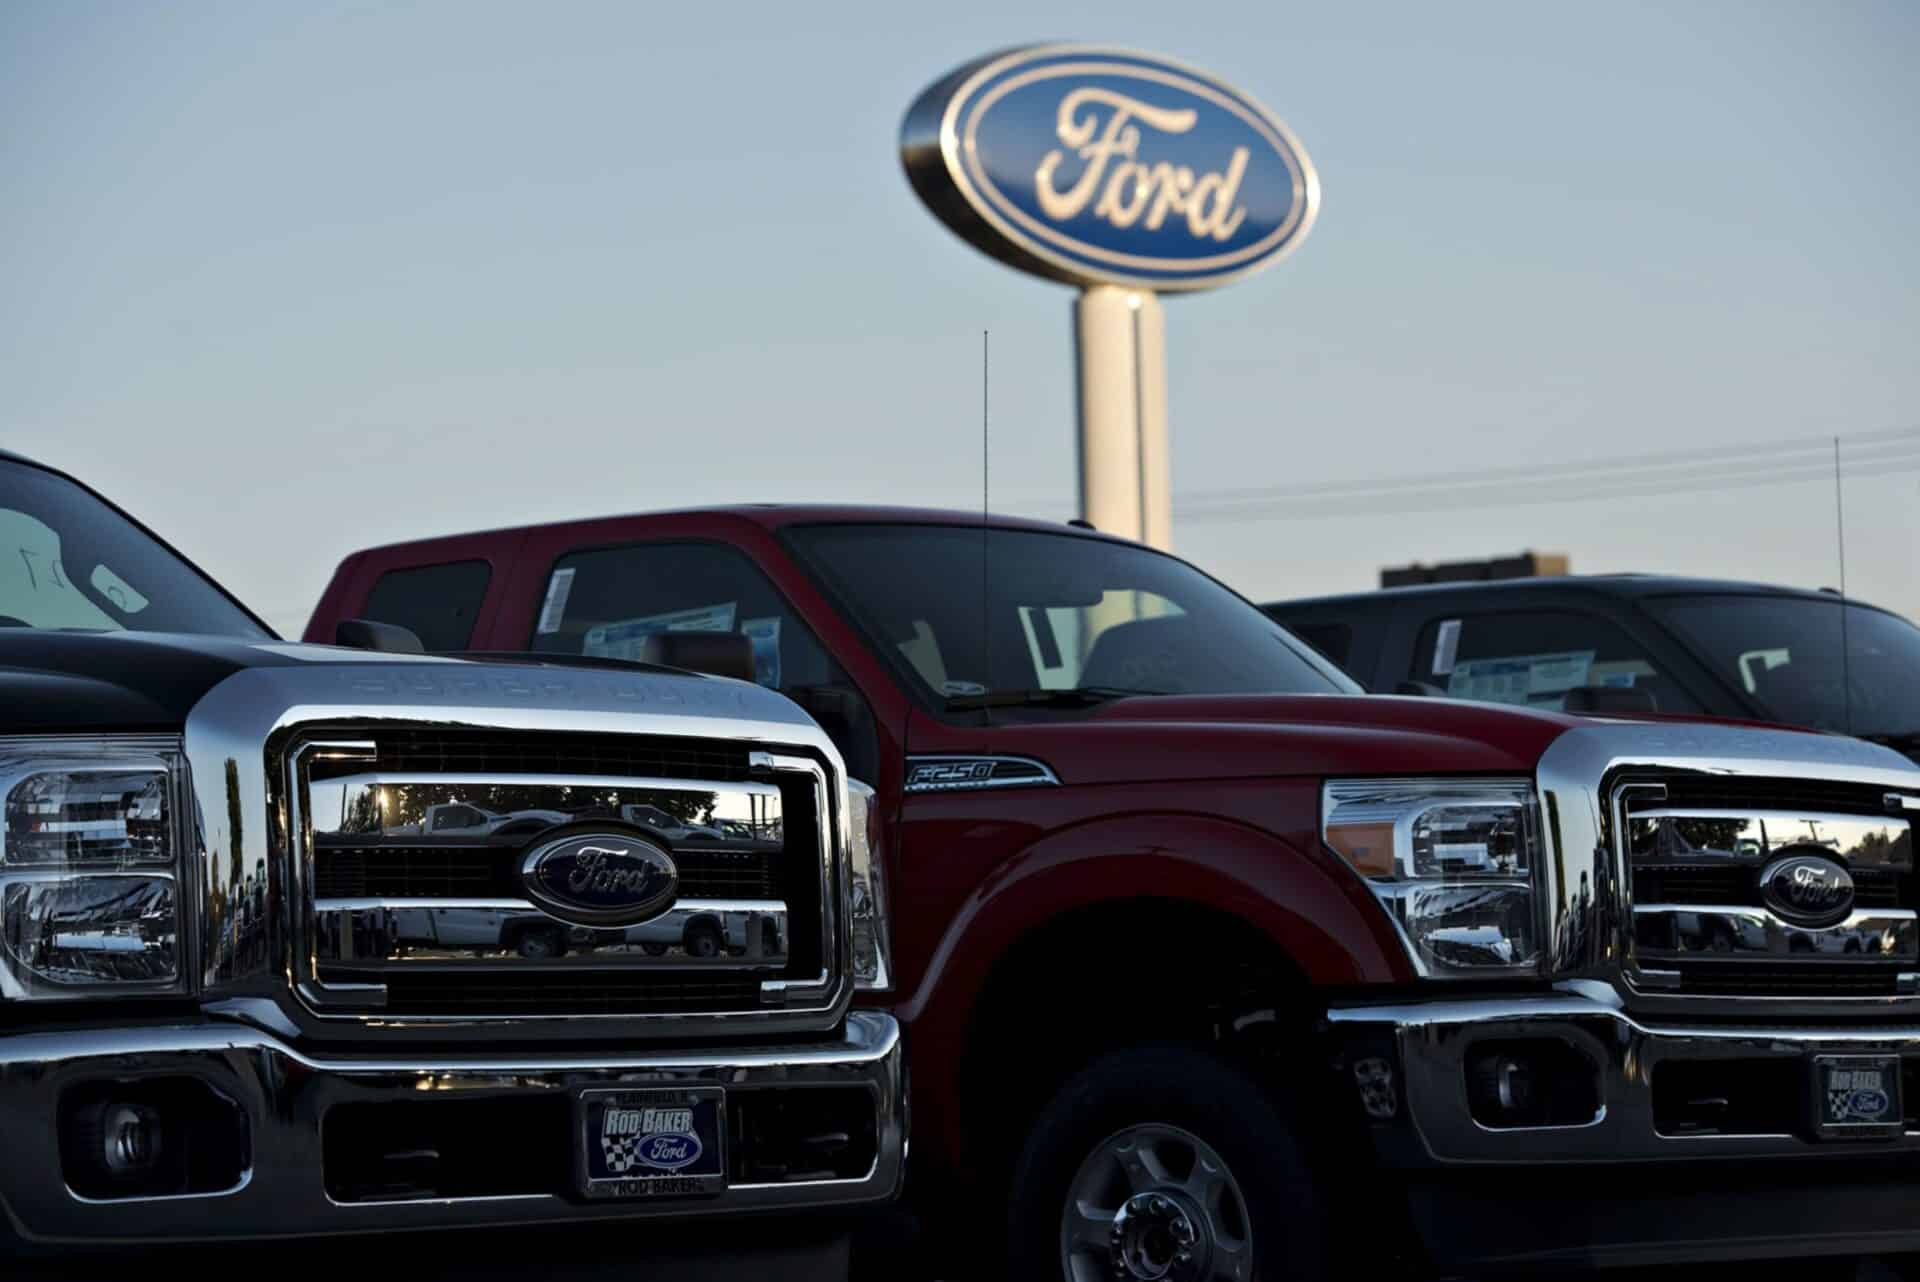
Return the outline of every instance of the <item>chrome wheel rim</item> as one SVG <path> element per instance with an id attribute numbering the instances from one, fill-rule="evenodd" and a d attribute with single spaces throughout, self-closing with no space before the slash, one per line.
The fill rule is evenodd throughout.
<path id="1" fill-rule="evenodd" d="M 1240 1185 L 1216 1150 L 1185 1129 L 1163 1124 L 1142 1124 L 1120 1130 L 1093 1149 L 1071 1181 L 1061 1221 L 1062 1274 L 1070 1282 L 1253 1282 L 1252 1233 Z"/>

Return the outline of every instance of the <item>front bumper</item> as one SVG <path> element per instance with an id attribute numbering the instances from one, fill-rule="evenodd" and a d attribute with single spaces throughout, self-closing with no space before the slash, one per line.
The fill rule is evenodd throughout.
<path id="1" fill-rule="evenodd" d="M 1407 1193 L 1413 1227 L 1429 1253 L 1449 1266 L 1642 1263 L 1920 1250 L 1920 1024 L 1654 1024 L 1633 1016 L 1604 984 L 1574 984 L 1554 993 L 1343 1006 L 1330 1011 L 1337 1061 L 1372 1137 L 1376 1164 L 1393 1170 Z M 1596 1105 L 1584 1120 L 1550 1125 L 1488 1124 L 1484 1089 L 1477 1116 L 1470 1065 L 1486 1044 L 1570 1046 L 1592 1069 L 1598 1084 Z M 1906 1086 L 1904 1123 L 1878 1138 L 1818 1139 L 1813 1124 L 1812 1063 L 1823 1054 L 1898 1058 Z"/>
<path id="2" fill-rule="evenodd" d="M 642 1054 L 424 1055 L 314 1058 L 254 1028 L 207 1023 L 29 1032 L 0 1037 L 0 1127 L 9 1151 L 0 1168 L 0 1197 L 13 1231 L 29 1241 L 48 1244 L 198 1241 L 652 1216 L 680 1218 L 857 1206 L 893 1199 L 901 1182 L 906 1146 L 905 1065 L 899 1025 L 883 1012 L 853 1011 L 837 1040 Z M 724 1192 L 704 1197 L 592 1202 L 577 1196 L 562 1177 L 541 1190 L 454 1196 L 360 1196 L 343 1201 L 327 1171 L 327 1116 L 341 1104 L 431 1108 L 441 1100 L 479 1109 L 462 1115 L 525 1120 L 527 1101 L 568 1102 L 580 1087 L 723 1087 L 729 1102 L 756 1101 L 770 1109 L 822 1088 L 868 1092 L 873 1107 L 872 1162 L 863 1173 L 832 1178 L 731 1179 Z M 195 1079 L 237 1107 L 246 1122 L 247 1160 L 239 1178 L 223 1190 L 160 1197 L 82 1198 L 64 1180 L 57 1105 L 70 1090 L 180 1078 Z M 509 1127 L 497 1135 L 497 1152 L 527 1154 L 528 1167 L 551 1168 L 554 1145 L 569 1146 L 573 1138 Z"/>

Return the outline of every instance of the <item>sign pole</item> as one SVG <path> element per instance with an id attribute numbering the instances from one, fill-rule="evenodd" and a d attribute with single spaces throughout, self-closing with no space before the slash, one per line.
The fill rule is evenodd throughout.
<path id="1" fill-rule="evenodd" d="M 1080 516 L 1099 530 L 1168 550 L 1171 545 L 1171 524 L 1164 311 L 1154 292 L 1099 284 L 1083 290 L 1074 306 L 1078 404 Z"/>

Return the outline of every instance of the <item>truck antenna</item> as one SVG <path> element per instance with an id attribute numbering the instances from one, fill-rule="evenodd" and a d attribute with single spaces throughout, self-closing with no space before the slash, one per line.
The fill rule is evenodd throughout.
<path id="1" fill-rule="evenodd" d="M 990 331 L 983 329 L 982 338 L 982 515 L 981 538 L 982 582 L 982 634 L 984 681 L 990 695 L 992 691 L 990 577 L 989 573 L 990 509 L 989 400 L 990 352 Z M 986 725 L 991 725 L 992 716 L 991 705 L 989 700 L 983 707 Z"/>
<path id="2" fill-rule="evenodd" d="M 1845 541 L 1841 459 L 1841 438 L 1837 434 L 1834 438 L 1834 470 L 1837 540 L 1839 565 L 1843 684 L 1843 703 L 1846 733 L 1850 735 L 1854 732 L 1851 705 L 1852 690 L 1850 676 L 1849 610 L 1847 594 Z"/>

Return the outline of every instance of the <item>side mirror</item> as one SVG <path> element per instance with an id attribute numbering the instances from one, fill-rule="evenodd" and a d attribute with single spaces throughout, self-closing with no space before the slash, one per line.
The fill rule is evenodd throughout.
<path id="1" fill-rule="evenodd" d="M 355 618 L 341 621 L 336 625 L 334 641 L 336 645 L 386 653 L 421 654 L 425 652 L 421 639 L 407 627 L 366 619 Z"/>

